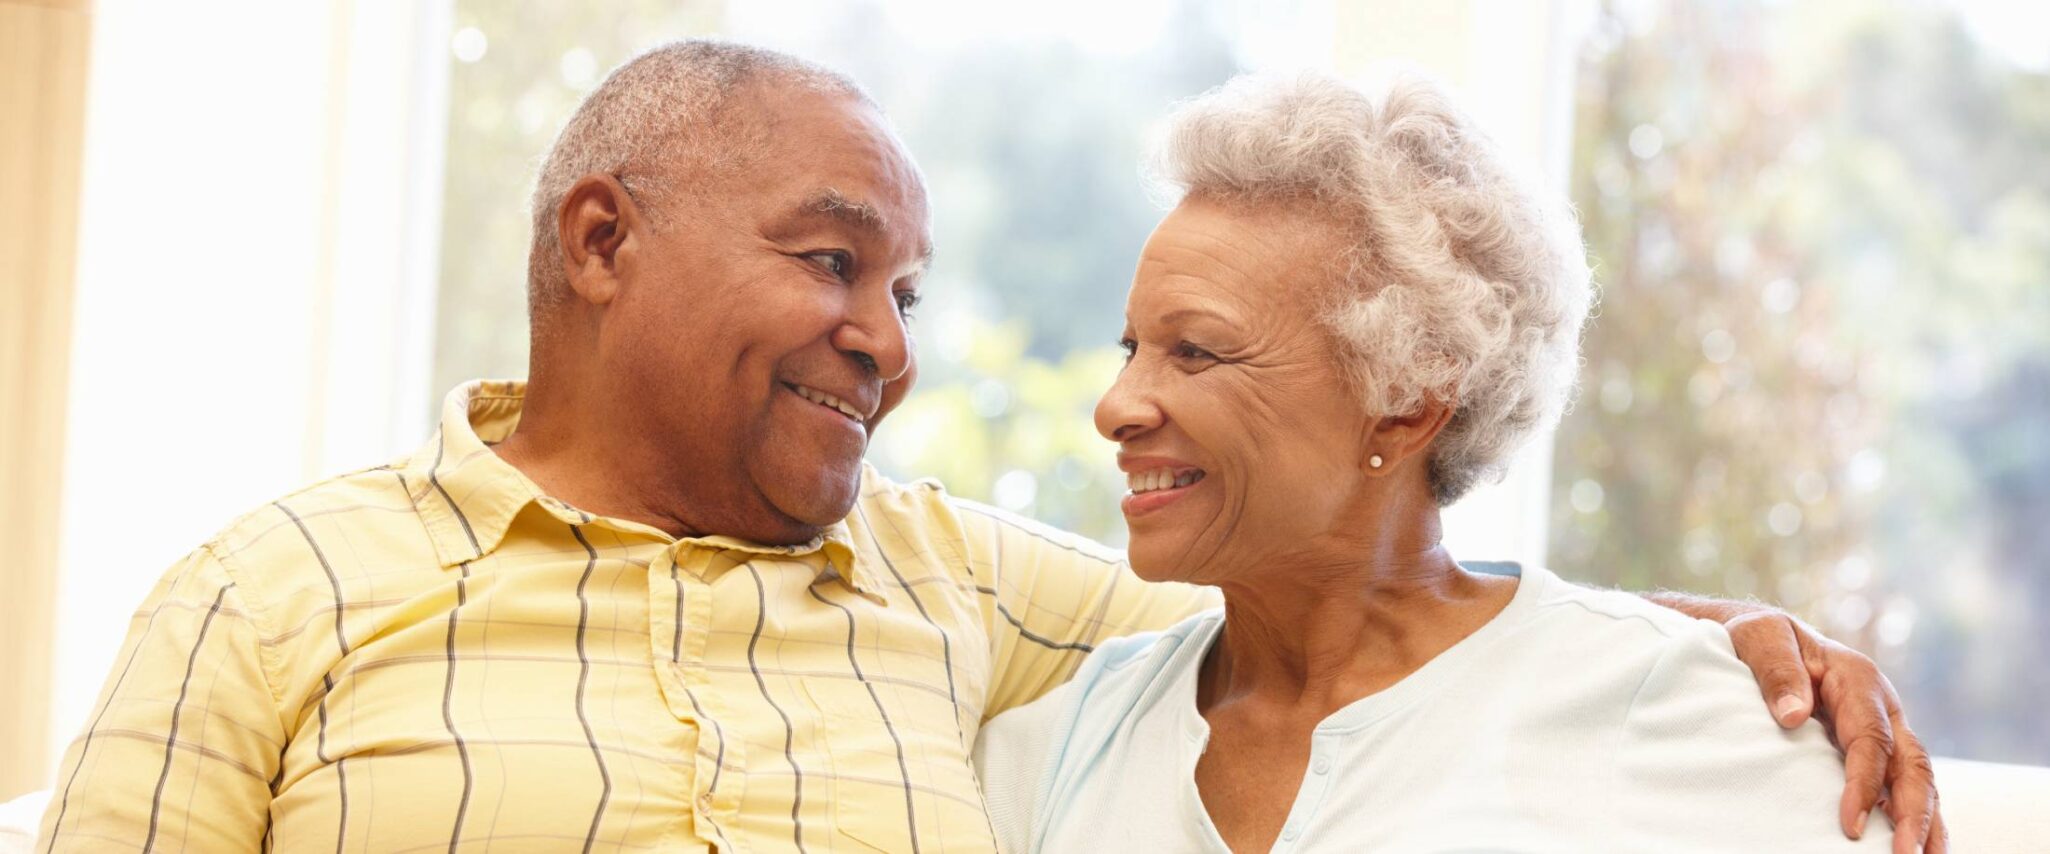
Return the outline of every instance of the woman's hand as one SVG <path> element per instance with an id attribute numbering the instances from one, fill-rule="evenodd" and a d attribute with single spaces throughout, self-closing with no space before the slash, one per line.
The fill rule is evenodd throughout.
<path id="1" fill-rule="evenodd" d="M 1722 622 L 1731 636 L 1738 657 L 1753 671 L 1772 716 L 1785 728 L 1800 726 L 1814 713 L 1845 757 L 1846 785 L 1840 804 L 1840 824 L 1848 837 L 1861 838 L 1871 807 L 1881 802 L 1894 827 L 1894 852 L 1904 854 L 1924 850 L 1933 854 L 1947 852 L 1947 834 L 1942 821 L 1930 756 L 1908 726 L 1895 689 L 1868 657 L 1826 637 L 1777 608 L 1661 592 L 1646 598 L 1694 617 Z"/>

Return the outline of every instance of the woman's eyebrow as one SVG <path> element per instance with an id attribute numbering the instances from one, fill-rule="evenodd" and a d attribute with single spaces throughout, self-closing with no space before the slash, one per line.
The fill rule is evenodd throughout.
<path id="1" fill-rule="evenodd" d="M 1183 307 L 1169 311 L 1161 317 L 1162 321 L 1170 323 L 1195 319 L 1210 319 L 1228 325 L 1234 325 L 1232 320 L 1219 312 L 1207 308 L 1195 307 Z"/>

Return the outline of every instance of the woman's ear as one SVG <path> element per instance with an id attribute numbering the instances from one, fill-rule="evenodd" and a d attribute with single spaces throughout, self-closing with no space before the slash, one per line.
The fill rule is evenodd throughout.
<path id="1" fill-rule="evenodd" d="M 623 285 L 633 247 L 645 220 L 633 198 L 616 176 L 596 172 L 579 179 L 564 196 L 557 214 L 558 232 L 567 284 L 581 299 L 594 305 L 604 305 L 614 299 Z"/>
<path id="2" fill-rule="evenodd" d="M 1426 397 L 1422 404 L 1409 414 L 1382 417 L 1376 420 L 1367 432 L 1359 465 L 1367 474 L 1376 475 L 1392 472 L 1412 459 L 1425 459 L 1427 450 L 1448 424 L 1455 409 L 1435 397 Z"/>

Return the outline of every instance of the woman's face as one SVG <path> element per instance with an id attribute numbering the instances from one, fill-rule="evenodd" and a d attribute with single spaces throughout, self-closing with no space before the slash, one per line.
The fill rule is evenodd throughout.
<path id="1" fill-rule="evenodd" d="M 1118 459 L 1133 487 L 1121 504 L 1130 528 L 1130 560 L 1138 574 L 1150 580 L 1225 581 L 1232 567 L 1252 567 L 1287 557 L 1341 527 L 1345 508 L 1361 494 L 1371 422 L 1343 375 L 1338 348 L 1315 314 L 1323 286 L 1332 281 L 1343 246 L 1333 228 L 1277 206 L 1247 207 L 1191 197 L 1170 213 L 1148 239 L 1128 298 L 1123 342 L 1131 357 L 1094 412 L 1098 431 L 1120 445 Z"/>

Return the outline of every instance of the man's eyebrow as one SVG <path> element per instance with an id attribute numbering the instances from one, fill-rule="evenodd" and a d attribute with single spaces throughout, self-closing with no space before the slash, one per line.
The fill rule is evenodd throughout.
<path id="1" fill-rule="evenodd" d="M 836 188 L 823 188 L 809 195 L 796 211 L 797 215 L 825 215 L 849 227 L 879 238 L 887 234 L 890 224 L 888 219 L 878 207 L 847 196 Z M 918 261 L 922 268 L 930 268 L 934 253 L 929 236 L 921 236 Z"/>
<path id="2" fill-rule="evenodd" d="M 810 195 L 800 207 L 804 212 L 825 214 L 852 226 L 867 230 L 882 231 L 890 225 L 882 212 L 873 205 L 849 198 L 837 189 L 825 188 Z"/>

